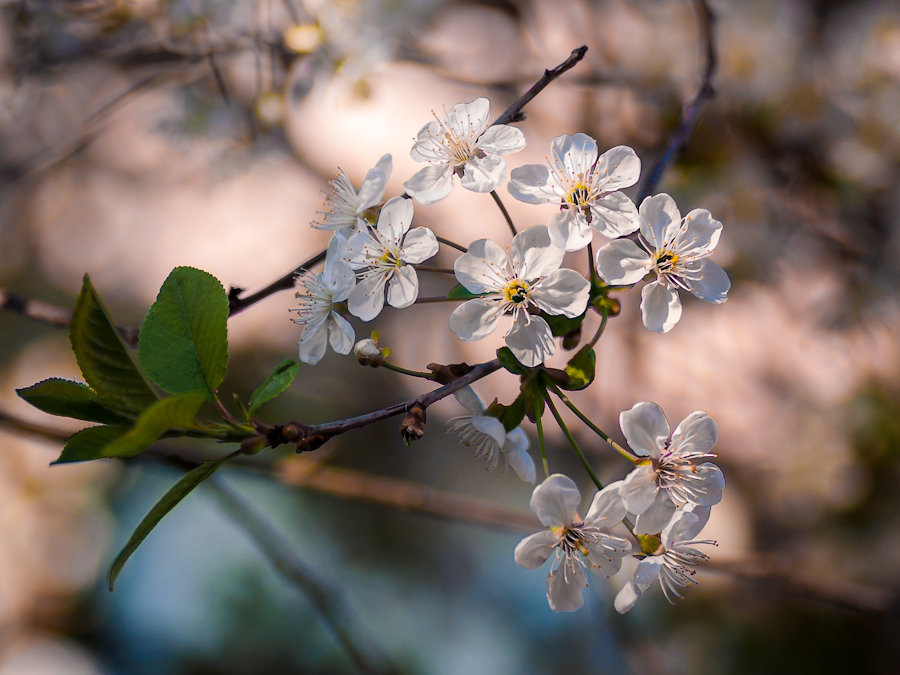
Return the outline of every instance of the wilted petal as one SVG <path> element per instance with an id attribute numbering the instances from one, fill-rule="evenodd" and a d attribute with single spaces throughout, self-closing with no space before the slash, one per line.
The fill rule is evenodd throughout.
<path id="1" fill-rule="evenodd" d="M 563 564 L 549 574 L 547 578 L 547 597 L 550 608 L 557 612 L 574 612 L 583 606 L 583 592 L 588 584 L 587 576 L 583 567 L 579 563 L 569 567 Z"/>
<path id="2" fill-rule="evenodd" d="M 461 182 L 463 187 L 474 192 L 483 193 L 490 192 L 504 182 L 506 174 L 506 167 L 505 162 L 501 156 L 492 154 L 481 157 L 473 157 L 464 164 Z"/>
<path id="3" fill-rule="evenodd" d="M 634 534 L 656 534 L 661 532 L 670 521 L 672 516 L 676 509 L 676 506 L 665 490 L 659 490 L 650 506 L 642 513 L 636 516 Z"/>
<path id="4" fill-rule="evenodd" d="M 501 305 L 496 299 L 484 298 L 479 298 L 467 301 L 455 309 L 450 316 L 449 323 L 451 331 L 464 341 L 473 341 L 481 339 L 493 332 L 501 312 Z"/>
<path id="5" fill-rule="evenodd" d="M 545 320 L 538 316 L 530 316 L 527 320 L 523 314 L 519 314 L 505 337 L 506 343 L 519 361 L 527 367 L 535 367 L 551 357 L 555 351 L 555 344 L 551 329 Z"/>
<path id="6" fill-rule="evenodd" d="M 526 144 L 524 136 L 521 130 L 516 127 L 508 125 L 500 124 L 490 126 L 479 138 L 476 143 L 476 147 L 489 154 L 508 154 L 516 152 L 524 148 Z"/>
<path id="7" fill-rule="evenodd" d="M 414 268 L 407 265 L 395 268 L 388 284 L 387 300 L 390 305 L 397 308 L 404 308 L 413 304 L 417 298 L 418 292 L 418 281 L 416 272 Z"/>
<path id="8" fill-rule="evenodd" d="M 405 262 L 411 264 L 416 264 L 421 263 L 435 255 L 438 251 L 439 245 L 433 231 L 425 227 L 416 227 L 409 231 L 403 241 L 400 258 Z"/>
<path id="9" fill-rule="evenodd" d="M 657 282 L 650 282 L 642 290 L 642 301 L 640 306 L 645 327 L 659 333 L 665 333 L 672 329 L 680 319 L 682 311 L 682 307 L 677 291 L 672 287 L 666 284 Z"/>
<path id="10" fill-rule="evenodd" d="M 513 169 L 510 173 L 510 180 L 507 186 L 508 190 L 513 197 L 521 201 L 533 204 L 558 203 L 564 194 L 550 174 L 549 168 L 545 165 L 526 165 Z"/>
<path id="11" fill-rule="evenodd" d="M 600 198 L 591 207 L 592 217 L 591 226 L 600 234 L 609 238 L 616 238 L 630 234 L 638 229 L 640 225 L 640 221 L 637 208 L 628 196 L 617 191 Z"/>
<path id="12" fill-rule="evenodd" d="M 543 530 L 521 540 L 515 549 L 514 554 L 515 562 L 526 569 L 535 569 L 543 565 L 549 558 L 558 542 L 558 538 L 549 530 Z"/>
<path id="13" fill-rule="evenodd" d="M 530 502 L 530 507 L 542 524 L 548 527 L 558 527 L 571 523 L 573 515 L 579 505 L 581 498 L 578 488 L 570 478 L 562 474 L 552 474 L 534 489 Z"/>
<path id="14" fill-rule="evenodd" d="M 542 225 L 532 227 L 516 235 L 510 246 L 510 257 L 517 275 L 527 281 L 532 281 L 551 273 L 559 268 L 564 256 L 564 251 L 552 245 L 547 227 Z"/>
<path id="15" fill-rule="evenodd" d="M 590 283 L 576 271 L 567 269 L 558 269 L 542 280 L 532 291 L 531 298 L 539 308 L 551 315 L 563 315 L 570 318 L 574 318 L 582 314 L 585 310 L 590 292 Z"/>
<path id="16" fill-rule="evenodd" d="M 479 239 L 469 245 L 468 252 L 458 257 L 454 264 L 454 270 L 457 280 L 469 291 L 476 294 L 499 291 L 512 277 L 512 273 L 509 267 L 509 257 L 505 250 L 491 240 L 485 239 Z"/>
<path id="17" fill-rule="evenodd" d="M 688 282 L 691 292 L 697 297 L 703 300 L 719 304 L 725 302 L 731 283 L 725 271 L 714 262 L 708 259 L 703 259 L 700 263 L 699 271 L 694 274 Z"/>
<path id="18" fill-rule="evenodd" d="M 550 237 L 554 246 L 563 250 L 571 252 L 583 249 L 592 241 L 593 233 L 591 226 L 588 222 L 586 217 L 579 209 L 567 208 L 559 211 L 552 216 L 548 226 Z"/>
<path id="19" fill-rule="evenodd" d="M 407 193 L 420 203 L 424 205 L 429 205 L 440 201 L 450 194 L 453 186 L 453 178 L 452 169 L 449 163 L 442 163 L 427 166 L 417 172 L 403 184 Z"/>
<path id="20" fill-rule="evenodd" d="M 670 450 L 674 453 L 679 454 L 683 452 L 695 452 L 706 453 L 710 451 L 717 441 L 717 426 L 714 420 L 703 411 L 695 411 L 679 423 L 672 435 Z"/>
<path id="21" fill-rule="evenodd" d="M 621 145 L 612 148 L 603 153 L 599 158 L 594 169 L 594 173 L 597 178 L 595 184 L 604 191 L 609 192 L 634 185 L 640 176 L 641 163 L 639 158 L 633 149 L 627 146 Z"/>
<path id="22" fill-rule="evenodd" d="M 368 321 L 376 317 L 382 310 L 384 303 L 384 288 L 386 281 L 386 274 L 376 273 L 368 276 L 359 281 L 348 296 L 348 308 L 350 313 L 364 321 Z"/>
<path id="23" fill-rule="evenodd" d="M 661 249 L 668 240 L 669 234 L 673 240 L 681 222 L 681 215 L 674 200 L 667 194 L 662 193 L 644 199 L 640 206 L 639 211 L 641 222 L 641 233 L 650 245 L 656 249 Z"/>
<path id="24" fill-rule="evenodd" d="M 328 331 L 329 341 L 332 348 L 337 354 L 348 354 L 353 346 L 355 335 L 353 327 L 341 316 L 335 312 L 331 312 L 329 319 L 331 323 Z"/>
<path id="25" fill-rule="evenodd" d="M 661 408 L 653 402 L 639 402 L 630 409 L 621 413 L 619 417 L 620 427 L 631 449 L 637 454 L 645 457 L 658 458 L 669 436 L 669 425 Z"/>
<path id="26" fill-rule="evenodd" d="M 637 283 L 652 269 L 652 262 L 650 256 L 633 242 L 627 239 L 617 239 L 600 248 L 596 253 L 597 272 L 608 284 L 625 285 Z"/>
<path id="27" fill-rule="evenodd" d="M 621 496 L 628 511 L 640 515 L 652 505 L 659 489 L 657 483 L 657 474 L 649 463 L 634 468 L 625 478 L 621 489 Z"/>

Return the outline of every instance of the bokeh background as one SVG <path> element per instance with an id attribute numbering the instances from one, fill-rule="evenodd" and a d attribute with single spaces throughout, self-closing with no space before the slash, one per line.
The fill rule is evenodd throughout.
<path id="1" fill-rule="evenodd" d="M 620 580 L 593 579 L 581 612 L 556 616 L 546 606 L 543 571 L 523 571 L 511 559 L 522 526 L 489 526 L 335 496 L 316 481 L 315 463 L 370 486 L 381 475 L 526 513 L 530 489 L 511 472 L 489 471 L 443 433 L 443 421 L 463 411 L 451 397 L 429 409 L 427 437 L 407 448 L 393 420 L 339 437 L 308 458 L 270 450 L 251 466 L 223 471 L 222 480 L 271 524 L 310 570 L 346 604 L 351 631 L 405 673 L 775 673 L 896 673 L 900 558 L 900 301 L 900 8 L 895 2 L 812 0 L 709 0 L 717 64 L 711 98 L 692 137 L 657 189 L 673 195 L 683 212 L 703 206 L 726 225 L 716 257 L 734 281 L 727 304 L 713 307 L 687 298 L 683 320 L 669 335 L 655 335 L 641 327 L 637 292 L 621 293 L 622 309 L 599 342 L 597 381 L 574 400 L 617 439 L 617 414 L 642 399 L 662 404 L 673 426 L 691 411 L 704 409 L 720 424 L 719 459 L 729 486 L 703 535 L 718 540 L 714 562 L 679 606 L 669 606 L 655 588 L 625 617 L 611 609 Z M 699 3 L 687 0 L 375 1 L 258 0 L 251 2 L 112 0 L 35 2 L 4 0 L 0 10 L 0 286 L 26 297 L 70 308 L 87 272 L 119 323 L 138 326 L 162 281 L 175 265 L 200 266 L 229 286 L 257 290 L 323 248 L 328 234 L 311 228 L 330 176 L 340 167 L 357 183 L 384 152 L 395 157 L 388 197 L 417 169 L 408 152 L 420 126 L 456 102 L 487 95 L 497 115 L 543 73 L 585 43 L 587 58 L 526 106 L 526 149 L 508 158 L 509 167 L 543 162 L 553 136 L 582 131 L 602 146 L 631 145 L 649 169 L 658 159 L 707 65 Z M 356 668 L 308 597 L 278 575 L 209 489 L 200 487 L 154 531 L 126 568 L 113 595 L 102 581 L 105 568 L 138 521 L 179 474 L 154 461 L 49 467 L 61 444 L 23 425 L 71 433 L 80 426 L 30 410 L 12 391 L 50 376 L 79 377 L 65 331 L 8 311 L 0 313 L 0 659 L 0 673 L 335 673 Z M 424 392 L 424 385 L 329 354 L 263 414 L 268 421 L 322 422 L 362 412 Z M 230 320 L 231 363 L 226 388 L 246 396 L 279 361 L 295 354 L 299 329 L 288 320 L 293 295 L 280 292 Z M 446 330 L 447 304 L 384 312 L 374 323 L 402 366 L 490 359 L 500 337 L 465 346 Z M 417 222 L 463 244 L 485 235 L 506 242 L 507 228 L 490 198 L 458 190 L 438 205 L 416 208 Z M 576 434 L 605 482 L 623 477 L 629 468 L 581 428 Z M 551 466 L 589 487 L 562 436 L 548 420 Z M 512 400 L 516 379 L 498 372 L 475 386 L 484 399 Z M 500 190 L 519 227 L 547 221 L 553 209 L 520 204 Z M 424 295 L 446 292 L 448 278 L 422 275 Z M 183 443 L 166 451 L 214 455 L 220 448 Z M 358 338 L 374 327 L 356 322 Z"/>

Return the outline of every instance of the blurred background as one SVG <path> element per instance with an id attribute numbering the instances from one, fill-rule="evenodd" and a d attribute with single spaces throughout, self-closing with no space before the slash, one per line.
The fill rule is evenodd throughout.
<path id="1" fill-rule="evenodd" d="M 900 558 L 900 297 L 900 6 L 874 0 L 711 0 L 715 92 L 687 145 L 655 190 L 673 194 L 683 213 L 702 206 L 726 225 L 715 257 L 734 281 L 727 303 L 717 307 L 687 298 L 683 319 L 669 335 L 652 334 L 640 325 L 638 292 L 621 293 L 622 309 L 598 344 L 598 380 L 573 400 L 619 441 L 617 414 L 643 399 L 658 402 L 674 425 L 693 410 L 706 410 L 719 424 L 717 451 L 729 486 L 703 534 L 720 544 L 683 602 L 672 608 L 654 587 L 626 617 L 615 614 L 611 600 L 624 579 L 593 579 L 581 612 L 552 614 L 544 596 L 545 573 L 515 566 L 512 549 L 529 528 L 423 514 L 335 494 L 354 484 L 387 494 L 419 486 L 526 513 L 531 489 L 511 472 L 490 471 L 443 432 L 443 421 L 464 412 L 452 397 L 428 409 L 428 434 L 409 448 L 399 438 L 396 419 L 340 436 L 310 456 L 268 450 L 250 466 L 222 471 L 222 482 L 267 521 L 347 611 L 349 629 L 373 655 L 408 673 L 761 673 L 896 673 Z M 459 101 L 488 96 L 494 118 L 547 69 L 586 43 L 587 57 L 526 106 L 526 150 L 507 158 L 508 167 L 543 162 L 555 135 L 585 131 L 602 147 L 634 146 L 646 171 L 659 160 L 684 107 L 699 91 L 708 64 L 702 3 L 683 0 L 522 1 L 102 0 L 32 2 L 3 0 L 0 11 L 0 287 L 25 297 L 70 309 L 87 272 L 118 323 L 137 326 L 172 267 L 192 264 L 250 292 L 263 287 L 324 247 L 328 233 L 312 229 L 329 178 L 340 166 L 356 185 L 384 152 L 395 159 L 386 199 L 417 169 L 408 152 L 421 125 Z M 0 673 L 353 673 L 357 667 L 308 597 L 279 575 L 207 485 L 188 497 L 146 540 L 109 594 L 104 570 L 142 516 L 179 475 L 159 462 L 48 466 L 62 445 L 43 431 L 71 433 L 83 425 L 30 410 L 12 391 L 51 376 L 80 378 L 65 331 L 7 310 L 0 322 Z M 414 396 L 429 387 L 330 353 L 260 415 L 267 421 L 329 422 Z M 295 355 L 299 331 L 289 320 L 293 296 L 282 291 L 231 319 L 228 388 L 246 397 L 278 362 Z M 491 359 L 500 337 L 464 345 L 445 329 L 449 306 L 435 303 L 353 324 L 360 339 L 377 327 L 397 363 L 409 367 Z M 416 208 L 416 222 L 463 244 L 483 236 L 509 241 L 502 217 L 489 198 L 457 189 L 439 205 Z M 630 468 L 580 426 L 576 434 L 604 482 L 620 479 Z M 551 469 L 572 475 L 590 493 L 583 471 L 548 416 Z M 475 385 L 483 399 L 512 400 L 517 378 L 498 372 Z M 499 190 L 519 228 L 547 221 L 553 209 L 519 204 Z M 424 296 L 444 293 L 453 283 L 444 276 L 420 274 Z M 185 443 L 166 450 L 212 456 L 221 449 Z M 435 264 L 453 266 L 443 249 Z"/>

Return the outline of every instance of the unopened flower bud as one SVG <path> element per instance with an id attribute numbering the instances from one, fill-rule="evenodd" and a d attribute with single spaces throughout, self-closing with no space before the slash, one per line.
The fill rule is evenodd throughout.
<path id="1" fill-rule="evenodd" d="M 419 403 L 415 403 L 411 407 L 402 422 L 400 428 L 400 432 L 401 436 L 408 445 L 424 436 L 425 432 L 426 419 L 425 406 Z"/>
<path id="2" fill-rule="evenodd" d="M 360 364 L 375 367 L 383 365 L 385 358 L 384 350 L 378 347 L 374 339 L 370 338 L 366 338 L 357 342 L 354 348 L 354 355 Z"/>

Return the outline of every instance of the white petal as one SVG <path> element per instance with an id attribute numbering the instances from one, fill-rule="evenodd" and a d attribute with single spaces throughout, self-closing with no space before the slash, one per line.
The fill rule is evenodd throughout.
<path id="1" fill-rule="evenodd" d="M 691 292 L 700 299 L 718 304 L 725 302 L 731 283 L 725 271 L 714 262 L 708 259 L 704 259 L 700 263 L 699 269 L 688 282 Z"/>
<path id="2" fill-rule="evenodd" d="M 625 285 L 637 283 L 652 269 L 652 261 L 649 255 L 629 239 L 617 239 L 600 248 L 596 253 L 597 272 L 607 283 L 615 285 L 621 284 Z"/>
<path id="3" fill-rule="evenodd" d="M 524 148 L 526 144 L 524 136 L 521 130 L 509 125 L 500 124 L 490 126 L 478 139 L 475 146 L 488 154 L 499 154 L 503 155 L 517 152 Z"/>
<path id="4" fill-rule="evenodd" d="M 355 335 L 353 327 L 341 316 L 335 312 L 331 312 L 329 319 L 330 324 L 328 330 L 329 343 L 334 351 L 339 354 L 348 354 L 353 347 Z"/>
<path id="5" fill-rule="evenodd" d="M 549 530 L 543 530 L 521 540 L 516 547 L 514 553 L 515 562 L 526 569 L 536 569 L 545 563 L 553 552 L 558 542 L 556 535 Z"/>
<path id="6" fill-rule="evenodd" d="M 555 351 L 555 344 L 551 329 L 545 320 L 538 316 L 530 316 L 527 322 L 523 314 L 519 314 L 505 337 L 506 344 L 521 363 L 527 367 L 535 367 L 551 357 Z"/>
<path id="7" fill-rule="evenodd" d="M 355 274 L 349 264 L 342 260 L 338 259 L 330 264 L 326 264 L 323 281 L 327 287 L 331 290 L 333 302 L 341 302 L 347 299 L 349 294 L 356 282 Z"/>
<path id="8" fill-rule="evenodd" d="M 626 516 L 626 510 L 620 492 L 622 485 L 620 480 L 609 485 L 595 495 L 584 521 L 594 526 L 610 529 L 621 521 Z"/>
<path id="9" fill-rule="evenodd" d="M 585 564 L 592 573 L 609 577 L 618 572 L 621 566 L 622 558 L 630 553 L 632 549 L 632 543 L 627 539 L 614 535 L 602 533 L 598 542 L 590 542 L 586 543 L 589 553 L 585 560 Z"/>
<path id="10" fill-rule="evenodd" d="M 644 464 L 633 469 L 625 478 L 621 489 L 621 496 L 628 511 L 639 516 L 652 505 L 659 490 L 656 473 L 650 464 Z"/>
<path id="11" fill-rule="evenodd" d="M 513 197 L 521 201 L 532 204 L 559 203 L 564 193 L 553 179 L 547 165 L 527 165 L 513 169 L 510 173 L 510 180 L 507 185 L 507 189 Z"/>
<path id="12" fill-rule="evenodd" d="M 507 444 L 504 448 L 507 463 L 512 467 L 521 480 L 530 483 L 534 483 L 536 476 L 535 464 L 530 454 L 524 449 Z M 521 431 L 517 429 L 513 431 Z"/>
<path id="13" fill-rule="evenodd" d="M 554 246 L 569 252 L 578 251 L 584 248 L 592 241 L 593 233 L 591 226 L 588 222 L 586 217 L 579 209 L 567 208 L 559 211 L 552 216 L 548 226 L 550 237 Z"/>
<path id="14" fill-rule="evenodd" d="M 710 451 L 717 441 L 717 426 L 714 420 L 703 411 L 695 411 L 680 422 L 673 433 L 670 449 L 673 453 L 678 454 L 685 452 L 695 452 L 706 453 Z"/>
<path id="15" fill-rule="evenodd" d="M 444 132 L 439 122 L 434 120 L 425 124 L 419 131 L 417 135 L 416 140 L 410 152 L 411 158 L 418 162 L 441 163 L 447 163 L 450 159 L 446 149 L 442 143 Z"/>
<path id="16" fill-rule="evenodd" d="M 413 204 L 412 200 L 399 197 L 395 197 L 385 203 L 379 215 L 376 228 L 383 241 L 398 242 L 402 239 L 404 234 L 409 230 L 413 217 Z"/>
<path id="17" fill-rule="evenodd" d="M 627 196 L 617 191 L 609 194 L 596 201 L 591 207 L 592 218 L 591 225 L 599 234 L 609 238 L 614 238 L 627 235 L 637 230 L 641 226 L 637 208 Z"/>
<path id="18" fill-rule="evenodd" d="M 487 127 L 490 110 L 489 102 L 484 96 L 470 102 L 455 104 L 446 114 L 446 125 L 463 135 L 469 136 L 478 135 Z"/>
<path id="19" fill-rule="evenodd" d="M 455 309 L 450 316 L 449 325 L 451 331 L 464 341 L 473 341 L 482 339 L 494 331 L 498 319 L 501 314 L 501 304 L 496 299 L 482 298 L 467 301 Z"/>
<path id="20" fill-rule="evenodd" d="M 640 206 L 639 211 L 641 222 L 641 232 L 645 239 L 657 250 L 661 249 L 668 241 L 667 237 L 670 233 L 672 240 L 680 227 L 681 219 L 680 213 L 673 199 L 668 194 L 662 193 L 644 199 Z"/>
<path id="21" fill-rule="evenodd" d="M 500 291 L 513 276 L 511 271 L 507 252 L 493 241 L 486 239 L 480 239 L 471 243 L 466 253 L 457 258 L 454 264 L 454 269 L 457 280 L 469 291 L 476 294 Z"/>
<path id="22" fill-rule="evenodd" d="M 461 183 L 464 188 L 479 193 L 486 193 L 494 190 L 505 181 L 506 169 L 505 161 L 498 155 L 489 155 L 482 157 L 473 157 L 464 164 Z"/>
<path id="23" fill-rule="evenodd" d="M 688 501 L 699 506 L 713 506 L 721 501 L 725 483 L 724 475 L 718 466 L 710 462 L 706 462 L 695 467 L 689 487 L 690 488 Z"/>
<path id="24" fill-rule="evenodd" d="M 636 569 L 634 578 L 626 584 L 616 596 L 614 604 L 617 611 L 624 614 L 629 611 L 657 577 L 660 569 L 665 565 L 661 556 L 651 556 L 641 561 Z"/>
<path id="25" fill-rule="evenodd" d="M 653 402 L 639 402 L 630 409 L 621 413 L 619 417 L 620 427 L 631 449 L 637 454 L 645 457 L 658 458 L 669 436 L 669 425 L 661 408 Z"/>
<path id="26" fill-rule="evenodd" d="M 646 328 L 661 333 L 669 332 L 681 318 L 682 308 L 678 294 L 674 287 L 657 282 L 650 282 L 642 290 L 642 296 L 641 309 L 643 322 Z"/>
<path id="27" fill-rule="evenodd" d="M 516 274 L 521 278 L 530 282 L 547 275 L 558 269 L 563 261 L 564 251 L 552 245 L 547 227 L 538 225 L 519 233 L 514 237 L 510 247 L 510 256 Z"/>
<path id="28" fill-rule="evenodd" d="M 395 269 L 388 284 L 387 301 L 391 306 L 398 308 L 404 308 L 413 304 L 417 298 L 418 292 L 418 281 L 416 272 L 414 268 L 408 265 L 405 265 Z"/>
<path id="29" fill-rule="evenodd" d="M 519 427 L 518 427 L 507 433 L 506 441 L 503 447 L 503 451 L 508 453 L 518 450 L 527 451 L 530 445 L 530 442 L 526 433 Z"/>
<path id="30" fill-rule="evenodd" d="M 298 344 L 300 361 L 313 365 L 319 362 L 325 353 L 327 344 L 327 321 L 320 321 L 316 323 L 309 323 L 305 327 Z"/>
<path id="31" fill-rule="evenodd" d="M 563 315 L 570 318 L 575 318 L 584 312 L 589 298 L 590 288 L 590 283 L 576 271 L 569 269 L 558 269 L 545 278 L 531 293 L 531 297 L 539 308 L 551 315 Z"/>
<path id="32" fill-rule="evenodd" d="M 470 384 L 453 393 L 460 404 L 474 414 L 479 415 L 484 412 L 485 408 L 481 400 Z"/>
<path id="33" fill-rule="evenodd" d="M 392 171 L 392 158 L 390 154 L 385 154 L 379 160 L 375 167 L 369 170 L 360 188 L 358 195 L 358 202 L 359 212 L 363 211 L 379 203 L 383 197 L 386 183 Z"/>
<path id="34" fill-rule="evenodd" d="M 557 612 L 574 612 L 583 606 L 583 591 L 588 585 L 586 572 L 580 564 L 575 564 L 573 568 L 567 568 L 564 564 L 547 576 L 547 597 L 550 608 Z"/>
<path id="35" fill-rule="evenodd" d="M 376 258 L 381 255 L 382 248 L 378 242 L 374 240 L 367 230 L 361 230 L 352 235 L 347 241 L 342 250 L 342 260 L 347 263 L 355 270 L 368 265 L 368 260 L 371 256 Z"/>
<path id="36" fill-rule="evenodd" d="M 560 173 L 572 180 L 580 182 L 586 181 L 591 168 L 597 158 L 598 148 L 595 140 L 582 132 L 572 135 L 563 134 L 553 139 L 551 143 L 551 161 Z"/>
<path id="37" fill-rule="evenodd" d="M 483 415 L 478 416 L 473 416 L 470 421 L 471 425 L 478 431 L 490 437 L 494 442 L 498 448 L 502 448 L 505 441 L 506 435 L 505 429 L 499 419 L 491 416 Z"/>
<path id="38" fill-rule="evenodd" d="M 643 513 L 636 515 L 634 534 L 656 534 L 661 532 L 667 525 L 676 509 L 675 505 L 666 491 L 660 490 L 651 504 Z"/>
<path id="39" fill-rule="evenodd" d="M 682 255 L 694 256 L 705 255 L 712 251 L 716 246 L 723 228 L 722 223 L 713 218 L 707 209 L 696 209 L 688 213 L 683 220 L 679 233 L 674 242 L 674 247 L 677 252 Z"/>
<path id="40" fill-rule="evenodd" d="M 417 172 L 403 184 L 407 193 L 420 203 L 424 205 L 429 205 L 440 201 L 450 194 L 453 186 L 453 178 L 452 169 L 449 163 L 442 163 L 427 166 Z"/>
<path id="41" fill-rule="evenodd" d="M 664 546 L 668 549 L 675 543 L 693 540 L 707 523 L 711 509 L 707 506 L 700 506 L 692 504 L 687 504 L 678 509 L 673 516 L 671 521 L 663 531 L 661 537 Z"/>
<path id="42" fill-rule="evenodd" d="M 580 503 L 581 497 L 578 488 L 570 478 L 562 474 L 552 474 L 534 489 L 530 502 L 530 507 L 542 524 L 548 527 L 555 527 L 571 524 L 573 515 Z"/>
<path id="43" fill-rule="evenodd" d="M 641 166 L 640 160 L 634 150 L 627 146 L 622 145 L 611 148 L 599 156 L 594 170 L 595 175 L 599 176 L 595 184 L 604 191 L 609 192 L 634 185 L 639 178 Z"/>
<path id="44" fill-rule="evenodd" d="M 425 227 L 416 227 L 409 231 L 403 241 L 401 252 L 401 258 L 405 263 L 416 264 L 421 263 L 435 255 L 438 251 L 439 245 L 433 231 Z"/>
<path id="45" fill-rule="evenodd" d="M 378 273 L 371 275 L 359 281 L 348 296 L 348 308 L 350 313 L 364 321 L 368 321 L 376 317 L 382 310 L 384 303 L 384 288 L 387 275 Z"/>

